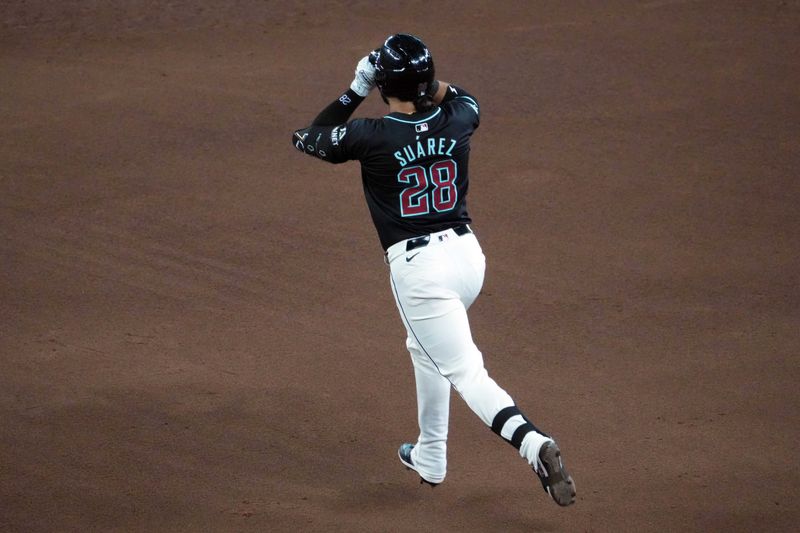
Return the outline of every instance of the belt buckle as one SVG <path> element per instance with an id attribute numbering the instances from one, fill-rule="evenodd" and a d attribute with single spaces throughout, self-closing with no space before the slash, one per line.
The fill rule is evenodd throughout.
<path id="1" fill-rule="evenodd" d="M 430 235 L 421 236 L 413 238 L 406 241 L 406 252 L 413 250 L 417 248 L 423 247 L 428 245 L 430 241 Z"/>

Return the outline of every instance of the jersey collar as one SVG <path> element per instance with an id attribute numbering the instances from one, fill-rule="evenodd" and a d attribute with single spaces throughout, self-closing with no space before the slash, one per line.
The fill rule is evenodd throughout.
<path id="1" fill-rule="evenodd" d="M 406 115 L 401 113 L 395 112 L 383 117 L 389 119 L 402 123 L 409 124 L 417 124 L 428 121 L 436 116 L 441 112 L 441 108 L 437 107 L 430 115 L 424 118 L 416 120 L 412 120 L 402 119 L 398 117 L 415 117 L 417 113 L 410 115 Z"/>

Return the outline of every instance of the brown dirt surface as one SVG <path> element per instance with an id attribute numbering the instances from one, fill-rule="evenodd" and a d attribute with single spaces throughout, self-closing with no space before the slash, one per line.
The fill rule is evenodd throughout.
<path id="1" fill-rule="evenodd" d="M 5 0 L 0 11 L 0 531 L 788 531 L 798 527 L 800 493 L 800 180 L 800 1 L 421 2 L 388 5 L 363 1 L 285 3 L 274 1 L 191 2 Z M 539 426 L 557 436 L 580 492 L 576 506 L 555 507 L 511 447 L 502 443 L 454 396 L 448 481 L 432 491 L 399 465 L 394 450 L 417 434 L 413 375 L 379 247 L 362 195 L 357 164 L 330 166 L 294 152 L 289 137 L 348 85 L 357 59 L 396 30 L 422 35 L 436 58 L 439 77 L 467 88 L 482 101 L 482 126 L 473 139 L 471 210 L 489 265 L 484 292 L 471 312 L 473 332 L 491 373 Z M 380 116 L 385 108 L 373 94 L 355 116 Z"/>

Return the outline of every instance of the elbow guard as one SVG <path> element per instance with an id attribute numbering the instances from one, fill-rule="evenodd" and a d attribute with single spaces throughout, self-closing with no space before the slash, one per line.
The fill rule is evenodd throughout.
<path id="1" fill-rule="evenodd" d="M 294 132 L 292 139 L 292 143 L 298 151 L 306 153 L 306 142 L 308 138 L 309 134 L 310 128 L 303 128 Z"/>
<path id="2" fill-rule="evenodd" d="M 347 159 L 342 156 L 338 140 L 338 132 L 340 127 L 314 126 L 312 126 L 294 131 L 292 138 L 292 142 L 297 150 L 311 156 L 313 156 L 331 163 L 339 163 L 343 162 Z M 336 141 L 332 141 L 332 136 Z M 335 132 L 337 135 L 331 135 Z"/>

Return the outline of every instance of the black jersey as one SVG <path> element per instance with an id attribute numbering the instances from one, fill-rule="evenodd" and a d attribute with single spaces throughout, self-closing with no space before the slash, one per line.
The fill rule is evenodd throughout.
<path id="1" fill-rule="evenodd" d="M 308 133 L 296 143 L 297 148 L 332 163 L 358 159 L 361 163 L 363 188 L 371 216 L 384 249 L 401 240 L 446 229 L 457 225 L 471 222 L 466 204 L 469 181 L 469 164 L 470 137 L 479 124 L 479 108 L 475 98 L 451 84 L 441 105 L 427 112 L 408 115 L 394 112 L 379 119 L 357 119 L 336 127 L 311 127 L 304 131 Z"/>

